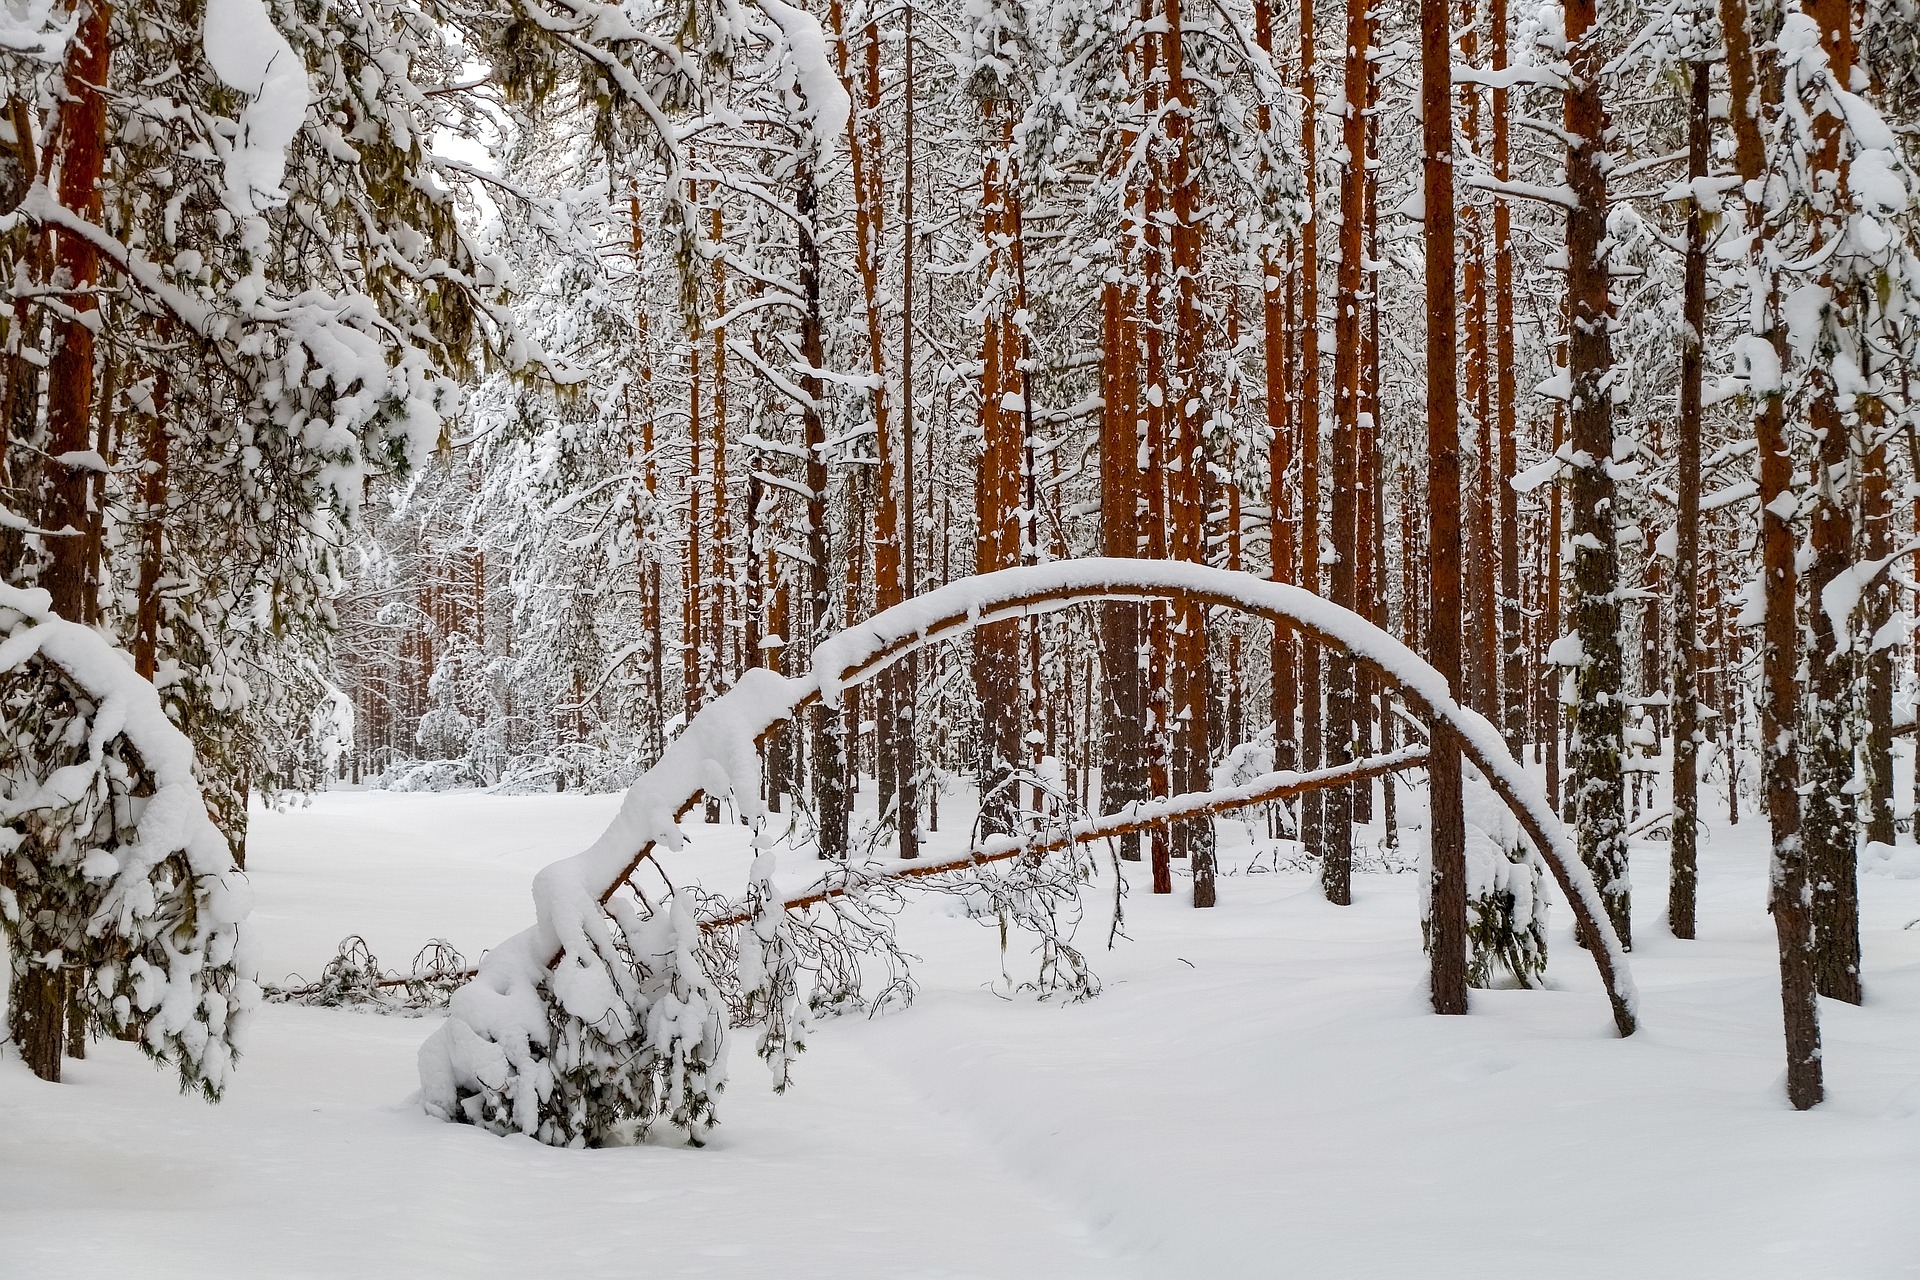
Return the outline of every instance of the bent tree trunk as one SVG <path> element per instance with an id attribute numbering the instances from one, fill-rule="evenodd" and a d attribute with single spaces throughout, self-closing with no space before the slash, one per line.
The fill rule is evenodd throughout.
<path id="1" fill-rule="evenodd" d="M 751 742 L 814 703 L 838 703 L 844 693 L 928 645 L 964 638 L 977 629 L 1082 605 L 1124 600 L 1230 610 L 1289 627 L 1309 643 L 1346 649 L 1415 714 L 1446 730 L 1457 750 L 1480 771 L 1546 863 L 1585 936 L 1596 941 L 1590 952 L 1609 997 L 1616 1029 L 1625 1037 L 1637 1027 L 1637 998 L 1621 945 L 1606 915 L 1603 900 L 1543 793 L 1508 752 L 1497 726 L 1459 705 L 1444 674 L 1368 621 L 1303 590 L 1238 572 L 1188 564 L 1086 557 L 960 579 L 817 645 L 812 672 L 790 679 L 755 670 L 688 726 L 653 769 L 636 781 L 618 817 L 591 849 L 544 869 L 536 880 L 536 895 L 545 905 L 534 938 L 552 965 L 562 957 L 558 918 L 578 908 L 575 892 L 597 884 L 598 902 L 607 903 L 659 840 L 677 840 L 677 820 L 700 801 L 718 766 L 740 797 L 758 792 L 758 754 Z M 497 983 L 511 981 L 525 951 L 501 947 Z"/>

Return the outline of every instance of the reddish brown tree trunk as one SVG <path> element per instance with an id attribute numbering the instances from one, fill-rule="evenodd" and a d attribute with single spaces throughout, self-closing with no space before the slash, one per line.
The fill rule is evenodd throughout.
<path id="1" fill-rule="evenodd" d="M 85 237 L 55 230 L 53 288 L 63 292 L 64 311 L 55 315 L 45 403 L 47 457 L 43 464 L 38 522 L 49 531 L 40 582 L 56 615 L 79 623 L 88 620 L 94 609 L 99 587 L 86 531 L 92 526 L 90 469 L 61 462 L 63 455 L 86 452 L 92 447 L 96 299 L 92 292 L 98 277 L 98 252 Z M 111 56 L 110 6 L 103 0 L 84 4 L 64 68 L 60 127 L 50 146 L 50 167 L 56 168 L 59 203 L 81 217 L 97 224 L 102 210 L 101 180 L 107 149 L 106 103 L 100 88 L 107 83 Z M 42 1079 L 58 1082 L 67 1042 L 68 971 L 14 960 L 10 1018 L 14 1039 L 27 1066 Z"/>
<path id="2" fill-rule="evenodd" d="M 980 574 L 1013 567 L 1021 562 L 1019 511 L 1024 489 L 1026 454 L 1017 364 L 1021 347 L 1013 319 L 1015 270 L 1011 254 L 1012 110 L 1009 102 L 994 97 L 981 103 L 987 149 L 981 196 L 982 236 L 991 247 L 988 258 L 989 286 L 996 296 L 985 322 L 980 416 L 981 446 L 976 488 L 977 539 L 974 569 Z M 974 629 L 974 685 L 980 720 L 978 783 L 981 799 L 981 831 L 991 834 L 1011 833 L 1015 824 L 1014 771 L 1022 759 L 1020 693 L 1021 628 L 1017 620 L 980 626 Z"/>
<path id="3" fill-rule="evenodd" d="M 1778 388 L 1760 388 L 1755 412 L 1765 609 L 1762 640 L 1762 687 L 1758 701 L 1764 789 L 1773 848 L 1770 903 L 1780 952 L 1782 1000 L 1787 1056 L 1787 1091 L 1792 1106 L 1803 1110 L 1819 1104 L 1824 1095 L 1814 958 L 1809 869 L 1801 825 L 1799 778 L 1795 539 L 1786 497 L 1791 491 L 1793 463 L 1786 436 L 1783 401 Z M 1773 77 L 1755 62 L 1756 47 L 1745 0 L 1719 0 L 1726 46 L 1737 171 L 1746 184 L 1761 180 L 1766 164 L 1760 129 L 1760 83 Z M 1779 326 L 1777 283 L 1761 318 L 1778 361 L 1785 346 Z M 1763 209 L 1749 206 L 1753 233 L 1765 234 Z"/>
<path id="4" fill-rule="evenodd" d="M 1314 213 L 1300 230 L 1301 295 L 1298 458 L 1300 463 L 1299 585 L 1318 595 L 1322 590 L 1320 563 L 1319 336 L 1318 325 L 1317 82 L 1313 0 L 1301 0 L 1300 19 L 1303 175 L 1305 200 Z M 1301 765 L 1308 769 L 1319 768 L 1324 758 L 1322 657 L 1316 645 L 1308 644 L 1301 648 L 1300 677 L 1301 707 Z M 1314 791 L 1301 799 L 1301 838 L 1309 854 L 1320 855 L 1324 840 L 1324 795 Z"/>
<path id="5" fill-rule="evenodd" d="M 840 629 L 832 599 L 830 574 L 831 532 L 828 525 L 826 431 L 822 404 L 825 383 L 817 371 L 825 367 L 825 323 L 822 298 L 822 263 L 814 222 L 818 209 L 818 192 L 811 162 L 796 168 L 796 207 L 800 237 L 800 281 L 804 304 L 801 337 L 802 356 L 808 368 L 800 378 L 800 389 L 807 398 L 802 408 L 806 453 L 806 531 L 809 644 L 806 653 Z M 839 860 L 848 855 L 848 760 L 845 710 L 822 702 L 814 706 L 810 726 L 811 778 L 818 857 Z"/>
<path id="6" fill-rule="evenodd" d="M 706 662 L 707 700 L 716 699 L 728 685 L 728 604 L 731 578 L 727 456 L 726 326 L 717 324 L 712 335 L 713 385 L 712 483 L 713 487 L 712 584 L 708 599 L 709 617 L 707 626 L 710 648 Z M 726 282 L 722 257 L 716 256 L 712 266 L 715 313 L 724 317 L 727 305 Z M 714 192 L 716 202 L 711 214 L 711 231 L 716 248 L 724 243 L 724 229 L 717 187 Z M 719 796 L 708 796 L 704 814 L 708 823 L 719 823 L 721 816 Z"/>
<path id="7" fill-rule="evenodd" d="M 1107 556 L 1130 558 L 1139 555 L 1138 504 L 1139 409 L 1134 397 L 1135 381 L 1128 373 L 1138 358 L 1138 328 L 1127 317 L 1128 290 L 1121 279 L 1133 264 L 1122 247 L 1115 275 L 1102 288 L 1102 344 L 1101 493 L 1103 550 Z M 1141 675 L 1139 663 L 1141 607 L 1130 603 L 1107 604 L 1102 613 L 1102 660 L 1104 687 L 1101 805 L 1108 812 L 1145 798 Z M 1137 832 L 1121 839 L 1120 856 L 1127 861 L 1140 860 L 1140 838 Z"/>
<path id="8" fill-rule="evenodd" d="M 153 417 L 149 420 L 145 450 L 147 467 L 142 484 L 141 550 L 133 647 L 135 673 L 151 681 L 157 669 L 161 608 L 159 585 L 164 568 L 166 512 L 168 500 L 170 436 L 166 416 L 172 411 L 169 374 L 164 367 L 156 370 L 152 395 Z"/>
<path id="9" fill-rule="evenodd" d="M 1366 134 L 1364 110 L 1369 69 L 1367 12 L 1362 2 L 1348 3 L 1343 100 L 1339 259 L 1335 325 L 1331 530 L 1335 556 L 1329 573 L 1332 602 L 1350 610 L 1358 607 L 1356 567 L 1362 555 L 1359 523 L 1362 333 L 1360 307 L 1364 284 L 1364 226 Z M 1335 789 L 1322 798 L 1321 890 L 1329 902 L 1345 906 L 1352 902 L 1351 870 L 1353 803 L 1351 790 Z M 1337 650 L 1328 657 L 1326 763 L 1338 766 L 1354 758 L 1356 710 L 1355 670 L 1351 654 Z"/>
<path id="10" fill-rule="evenodd" d="M 99 312 L 93 290 L 98 281 L 99 255 L 90 239 L 59 229 L 54 230 L 54 286 L 64 292 L 65 313 L 57 313 L 52 326 L 52 354 L 47 376 L 46 410 L 47 460 L 44 464 L 40 524 L 59 535 L 46 538 L 46 561 L 39 584 L 50 592 L 53 612 L 72 621 L 85 621 L 97 590 L 84 531 L 90 527 L 90 470 L 58 461 L 63 455 L 87 453 L 92 447 L 95 336 L 90 318 Z M 99 222 L 102 208 L 101 180 L 107 147 L 106 103 L 100 88 L 107 82 L 111 54 L 110 7 L 106 0 L 87 2 L 68 54 L 58 134 L 52 145 L 51 167 L 57 168 L 57 194 L 61 205 L 90 222 Z"/>
<path id="11" fill-rule="evenodd" d="M 1428 650 L 1430 663 L 1447 679 L 1457 698 L 1461 687 L 1461 604 L 1460 453 L 1457 380 L 1454 199 L 1450 9 L 1449 0 L 1421 0 L 1421 76 L 1427 324 L 1428 516 Z M 1430 998 L 1436 1014 L 1466 1013 L 1466 871 L 1460 743 L 1449 725 L 1436 719 L 1432 725 L 1429 767 L 1431 803 L 1431 945 Z"/>
<path id="12" fill-rule="evenodd" d="M 1291 319 L 1295 274 L 1290 260 L 1283 266 L 1271 245 L 1266 251 L 1262 292 L 1263 353 L 1265 366 L 1266 419 L 1269 431 L 1268 478 L 1270 578 L 1277 582 L 1292 582 L 1295 551 L 1288 478 L 1293 456 L 1291 423 L 1294 406 L 1289 377 L 1293 361 Z M 1272 635 L 1270 707 L 1275 726 L 1275 769 L 1291 769 L 1296 762 L 1297 674 L 1295 664 L 1296 638 L 1289 629 L 1276 625 Z M 1272 55 L 1272 4 L 1264 1 L 1255 5 L 1256 37 L 1263 51 Z M 1271 107 L 1263 101 L 1258 110 L 1262 130 L 1271 129 Z"/>
<path id="13" fill-rule="evenodd" d="M 1503 727 L 1510 751 L 1519 759 L 1526 732 L 1529 682 L 1522 633 L 1518 496 L 1513 486 L 1517 470 L 1517 404 L 1513 260 L 1510 207 L 1497 196 L 1493 203 L 1494 321 L 1494 390 L 1498 458 L 1496 478 L 1499 515 L 1500 644 Z M 1496 181 L 1510 180 L 1509 90 L 1497 87 L 1491 95 L 1492 159 Z M 1496 74 L 1508 68 L 1507 0 L 1490 0 L 1491 62 Z"/>
<path id="14" fill-rule="evenodd" d="M 915 39 L 913 29 L 914 6 L 906 7 L 904 38 L 904 119 L 901 365 L 900 510 L 897 515 L 900 546 L 899 584 L 901 599 L 916 593 L 916 501 L 914 423 L 914 243 L 916 235 L 915 200 Z M 898 845 L 903 860 L 919 857 L 919 777 L 914 715 L 919 682 L 918 655 L 910 655 L 900 666 L 896 680 L 897 699 L 892 709 Z"/>
<path id="15" fill-rule="evenodd" d="M 1471 461 L 1462 463 L 1472 477 L 1464 484 L 1467 505 L 1465 529 L 1468 583 L 1465 593 L 1466 692 L 1472 706 L 1500 724 L 1497 672 L 1497 602 L 1495 594 L 1493 507 L 1494 457 L 1491 415 L 1486 239 L 1477 196 L 1470 190 L 1461 194 L 1458 214 L 1461 233 L 1461 294 L 1464 311 L 1464 401 L 1471 416 L 1474 445 Z M 1462 151 L 1480 152 L 1480 87 L 1469 82 L 1459 87 Z M 1478 7 L 1476 0 L 1462 0 L 1459 13 L 1461 61 L 1474 66 L 1479 54 Z"/>
<path id="16" fill-rule="evenodd" d="M 1175 300 L 1174 353 L 1168 420 L 1173 444 L 1169 483 L 1175 559 L 1201 564 L 1206 561 L 1204 455 L 1200 434 L 1206 421 L 1206 403 L 1200 386 L 1202 329 L 1200 298 L 1201 236 L 1191 158 L 1193 86 L 1186 77 L 1180 0 L 1164 0 L 1168 78 L 1177 102 L 1168 122 L 1173 133 L 1169 172 L 1174 220 L 1171 234 Z M 1206 609 L 1189 601 L 1175 607 L 1172 688 L 1174 768 L 1171 784 L 1180 793 L 1204 789 L 1208 775 L 1210 703 Z M 1210 822 L 1176 827 L 1176 846 L 1188 855 L 1194 880 L 1194 906 L 1213 907 L 1216 897 Z"/>

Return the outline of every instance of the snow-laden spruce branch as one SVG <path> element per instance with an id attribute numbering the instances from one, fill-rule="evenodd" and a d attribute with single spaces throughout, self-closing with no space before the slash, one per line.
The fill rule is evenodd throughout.
<path id="1" fill-rule="evenodd" d="M 251 958 L 241 945 L 252 892 L 233 866 L 227 841 L 211 820 L 194 771 L 194 746 L 166 714 L 154 684 L 135 673 L 131 658 L 92 629 L 53 614 L 48 592 L 0 584 L 0 721 L 9 742 L 0 755 L 0 853 L 11 855 L 24 846 L 39 859 L 37 877 L 27 882 L 0 870 L 0 922 L 16 984 L 34 966 L 67 968 L 85 981 L 68 989 L 101 1028 L 137 1040 L 149 1057 L 177 1068 L 182 1086 L 215 1100 L 226 1087 L 247 1018 L 260 1000 Z M 35 741 L 35 728 L 49 732 L 55 741 Z"/>
<path id="2" fill-rule="evenodd" d="M 657 845 L 676 850 L 685 842 L 677 820 L 706 795 L 730 794 L 745 819 L 763 824 L 759 742 L 815 699 L 837 706 L 843 694 L 918 648 L 964 635 L 978 625 L 1103 601 L 1179 600 L 1264 617 L 1325 646 L 1342 648 L 1379 674 L 1417 713 L 1446 724 L 1548 865 L 1587 937 L 1622 1036 L 1636 1029 L 1636 996 L 1621 947 L 1594 885 L 1541 789 L 1513 759 L 1494 725 L 1458 704 L 1442 675 L 1378 626 L 1305 590 L 1241 573 L 1186 563 L 1089 558 L 1004 570 L 960 580 L 888 610 L 817 645 L 811 672 L 791 678 L 757 668 L 700 711 L 628 793 L 611 825 L 589 849 L 545 867 L 534 880 L 535 924 L 489 952 L 474 980 L 452 997 L 449 1020 L 420 1050 L 423 1103 L 433 1114 L 561 1144 L 582 1142 L 592 1123 L 582 1117 L 610 1095 L 628 1101 L 667 1086 L 621 1079 L 620 1072 L 658 1072 L 663 1041 L 649 1042 L 669 987 L 682 1015 L 706 1008 L 698 982 L 685 989 L 699 930 L 690 906 L 676 901 L 654 921 L 636 921 L 613 896 Z M 690 1031 L 677 1014 L 670 1044 L 692 1064 L 648 1114 L 693 1110 L 692 1132 L 711 1120 L 704 1089 L 719 1061 L 711 1018 Z M 786 899 L 761 883 L 762 911 L 783 909 Z M 642 954 L 666 967 L 657 972 L 640 959 L 638 979 L 619 967 Z M 609 1047 L 627 1055 L 609 1063 Z"/>

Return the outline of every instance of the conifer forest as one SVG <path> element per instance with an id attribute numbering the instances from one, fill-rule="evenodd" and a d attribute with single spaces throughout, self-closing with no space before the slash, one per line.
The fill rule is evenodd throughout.
<path id="1" fill-rule="evenodd" d="M 54 1276 L 1397 1277 L 1896 1277 L 1920 1246 L 1920 0 L 0 0 L 0 1276 Z"/>

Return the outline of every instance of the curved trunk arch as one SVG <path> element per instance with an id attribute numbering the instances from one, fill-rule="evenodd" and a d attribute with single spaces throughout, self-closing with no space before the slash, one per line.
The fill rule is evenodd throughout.
<path id="1" fill-rule="evenodd" d="M 544 1095 L 556 1086 L 541 1028 L 548 1028 L 556 965 L 576 976 L 617 951 L 607 903 L 656 847 L 679 848 L 685 841 L 677 820 L 707 795 L 731 792 L 743 816 L 762 817 L 760 742 L 768 732 L 817 700 L 836 706 L 842 693 L 920 648 L 963 634 L 976 625 L 1105 601 L 1172 600 L 1191 607 L 1220 606 L 1259 616 L 1347 653 L 1370 668 L 1416 712 L 1446 726 L 1514 815 L 1555 878 L 1588 939 L 1621 1036 L 1635 1031 L 1637 998 L 1620 943 L 1593 884 L 1544 794 L 1512 758 L 1497 727 L 1457 703 L 1440 673 L 1375 625 L 1300 588 L 1185 562 L 1084 559 L 1002 570 L 961 580 L 897 605 L 815 647 L 813 671 L 791 678 L 758 667 L 701 710 L 627 793 L 607 831 L 587 850 L 544 867 L 534 878 L 535 924 L 487 953 L 472 980 L 453 994 L 448 1019 L 420 1048 L 422 1102 L 434 1115 L 532 1135 L 551 1129 L 561 1143 L 579 1136 L 575 1117 L 541 1118 Z"/>
<path id="2" fill-rule="evenodd" d="M 1498 727 L 1458 703 L 1440 673 L 1392 636 L 1357 615 L 1303 589 L 1239 572 L 1180 562 L 1087 558 L 1009 569 L 962 579 L 897 605 L 819 644 L 811 671 L 791 678 L 756 668 L 695 718 L 649 771 L 634 783 L 615 821 L 591 849 L 539 872 L 535 893 L 540 921 L 527 939 L 550 968 L 567 944 L 566 906 L 583 906 L 583 890 L 604 905 L 657 843 L 679 846 L 678 820 L 709 791 L 730 787 L 749 811 L 758 800 L 759 764 L 752 743 L 818 699 L 834 706 L 844 690 L 864 683 L 913 651 L 963 635 L 978 625 L 1107 601 L 1171 600 L 1238 610 L 1291 628 L 1319 644 L 1348 651 L 1419 715 L 1451 725 L 1463 750 L 1515 817 L 1555 878 L 1580 927 L 1600 945 L 1590 948 L 1621 1036 L 1636 1029 L 1637 997 L 1621 946 L 1593 883 L 1544 792 L 1510 755 Z"/>

